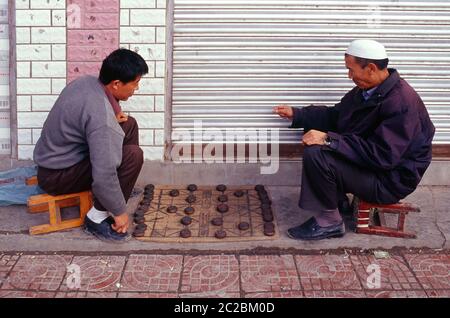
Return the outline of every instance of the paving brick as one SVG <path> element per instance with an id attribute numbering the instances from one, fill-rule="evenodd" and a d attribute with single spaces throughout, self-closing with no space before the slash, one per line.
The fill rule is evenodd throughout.
<path id="1" fill-rule="evenodd" d="M 47 292 L 27 291 L 10 291 L 0 290 L 0 298 L 54 298 L 55 296 L 55 292 Z"/>
<path id="2" fill-rule="evenodd" d="M 450 259 L 449 255 L 439 254 L 405 254 L 405 258 L 417 278 L 422 285 L 424 289 L 450 289 Z"/>
<path id="3" fill-rule="evenodd" d="M 352 255 L 350 258 L 356 270 L 361 283 L 364 289 L 373 290 L 371 285 L 367 283 L 367 278 L 375 272 L 368 267 L 371 265 L 379 266 L 380 272 L 380 286 L 379 290 L 410 290 L 408 289 L 418 290 L 422 289 L 419 283 L 403 260 L 401 256 L 394 255 L 387 259 L 375 259 L 375 257 L 371 255 Z"/>
<path id="4" fill-rule="evenodd" d="M 68 266 L 72 258 L 70 255 L 24 255 L 19 259 L 2 286 L 2 289 L 16 289 L 42 291 L 53 291 L 57 290 L 62 282 Z"/>
<path id="5" fill-rule="evenodd" d="M 79 290 L 82 291 L 94 291 L 98 292 L 117 291 L 121 276 L 125 261 L 125 256 L 76 256 L 71 263 L 80 266 L 81 282 Z M 70 291 L 66 284 L 62 284 L 60 291 Z M 65 280 L 69 277 L 67 274 Z"/>
<path id="6" fill-rule="evenodd" d="M 100 62 L 104 60 L 109 54 L 118 47 L 108 46 L 69 46 L 67 54 L 68 56 L 68 61 L 73 62 Z"/>
<path id="7" fill-rule="evenodd" d="M 446 298 L 450 298 L 450 289 L 446 290 L 426 290 L 428 297 L 433 297 Z"/>
<path id="8" fill-rule="evenodd" d="M 20 256 L 16 255 L 1 255 L 0 258 L 0 286 L 2 285 L 5 279 L 10 271 L 16 263 Z"/>
<path id="9" fill-rule="evenodd" d="M 63 0 L 30 0 L 30 5 L 32 9 L 64 9 L 66 4 L 65 2 L 67 1 Z"/>
<path id="10" fill-rule="evenodd" d="M 314 290 L 316 291 L 309 290 L 311 291 L 304 291 L 305 297 L 310 298 L 365 298 L 365 293 L 362 291 L 353 290 L 343 291 L 320 291 Z"/>
<path id="11" fill-rule="evenodd" d="M 131 255 L 128 260 L 121 284 L 122 286 L 120 290 L 123 291 L 170 292 L 177 292 L 179 286 L 182 262 L 182 255 Z"/>
<path id="12" fill-rule="evenodd" d="M 138 292 L 132 293 L 134 292 L 121 292 L 118 294 L 118 298 L 178 298 L 178 295 L 175 293 L 152 293 Z"/>
<path id="13" fill-rule="evenodd" d="M 128 43 L 154 43 L 156 38 L 156 32 L 155 27 L 120 27 L 120 42 L 125 44 Z"/>
<path id="14" fill-rule="evenodd" d="M 76 292 L 60 292 L 56 293 L 55 298 L 117 298 L 117 293 L 113 292 L 85 292 L 80 291 Z"/>
<path id="15" fill-rule="evenodd" d="M 115 13 L 85 13 L 85 14 L 82 20 L 82 28 L 87 29 L 119 29 L 119 14 Z"/>
<path id="16" fill-rule="evenodd" d="M 81 76 L 88 75 L 93 75 L 98 76 L 101 66 L 101 62 L 69 62 L 67 63 L 68 71 L 68 80 L 69 82 Z"/>
<path id="17" fill-rule="evenodd" d="M 250 256 L 244 255 L 240 257 L 241 281 L 243 290 L 247 293 L 253 292 L 276 291 L 283 291 L 300 290 L 300 285 L 294 260 L 291 255 L 272 256 Z"/>
<path id="18" fill-rule="evenodd" d="M 181 298 L 239 298 L 240 294 L 236 292 L 231 292 L 217 291 L 219 292 L 215 292 L 195 293 L 183 293 L 179 294 L 180 299 Z"/>
<path id="19" fill-rule="evenodd" d="M 154 0 L 121 0 L 120 3 L 121 8 L 155 8 L 156 6 L 156 1 Z"/>
<path id="20" fill-rule="evenodd" d="M 304 298 L 304 294 L 303 291 L 291 291 L 289 292 L 269 292 L 253 293 L 249 293 L 245 295 L 245 298 Z"/>
<path id="21" fill-rule="evenodd" d="M 51 10 L 16 10 L 16 25 L 20 27 L 21 26 L 51 26 Z"/>
<path id="22" fill-rule="evenodd" d="M 306 255 L 295 257 L 300 278 L 300 282 L 304 290 L 360 290 L 362 289 L 355 271 L 348 257 L 344 257 L 343 255 Z"/>
<path id="23" fill-rule="evenodd" d="M 85 9 L 89 12 L 118 12 L 119 10 L 119 4 L 120 0 L 92 0 L 90 1 L 86 1 L 85 4 Z"/>
<path id="24" fill-rule="evenodd" d="M 181 292 L 186 293 L 209 293 L 216 294 L 219 292 L 239 292 L 239 268 L 237 258 L 233 255 L 207 255 L 205 256 L 186 256 L 184 260 L 184 266 L 182 276 Z"/>
<path id="25" fill-rule="evenodd" d="M 31 33 L 30 28 L 24 27 L 16 27 L 16 43 L 19 44 L 30 44 L 31 42 Z"/>
<path id="26" fill-rule="evenodd" d="M 51 58 L 51 46 L 49 45 L 35 45 L 19 44 L 16 46 L 17 60 L 18 61 L 27 61 L 46 60 L 50 60 Z"/>
<path id="27" fill-rule="evenodd" d="M 33 44 L 57 44 L 66 43 L 66 27 L 33 27 L 31 30 L 31 40 Z"/>
<path id="28" fill-rule="evenodd" d="M 367 291 L 366 294 L 368 298 L 426 298 L 428 297 L 425 291 L 421 290 L 416 291 L 414 290 L 409 290 L 405 291 L 401 290 L 391 290 L 389 291 Z"/>
<path id="29" fill-rule="evenodd" d="M 166 25 L 166 10 L 162 9 L 130 9 L 130 24 L 138 26 L 147 26 Z"/>

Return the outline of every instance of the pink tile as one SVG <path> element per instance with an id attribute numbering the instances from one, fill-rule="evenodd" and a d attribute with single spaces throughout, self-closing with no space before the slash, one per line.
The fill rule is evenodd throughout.
<path id="1" fill-rule="evenodd" d="M 186 293 L 216 293 L 221 292 L 225 293 L 230 292 L 239 292 L 239 268 L 237 258 L 233 255 L 208 255 L 204 256 L 186 256 L 184 260 L 184 266 L 182 276 L 182 281 L 181 292 Z"/>
<path id="2" fill-rule="evenodd" d="M 429 298 L 430 297 L 446 298 L 450 298 L 450 290 L 426 290 L 426 292 Z"/>
<path id="3" fill-rule="evenodd" d="M 117 293 L 107 292 L 102 292 L 98 293 L 92 292 L 85 292 L 80 291 L 76 292 L 57 292 L 55 298 L 115 298 L 117 297 Z"/>
<path id="4" fill-rule="evenodd" d="M 305 297 L 310 298 L 366 298 L 365 293 L 361 290 L 334 291 L 328 290 L 326 291 L 310 290 L 308 291 L 304 291 L 305 295 Z"/>
<path id="5" fill-rule="evenodd" d="M 2 289 L 42 290 L 53 291 L 58 289 L 62 282 L 68 266 L 73 256 L 69 255 L 24 255 L 19 259 L 2 286 Z"/>
<path id="6" fill-rule="evenodd" d="M 424 290 L 419 290 L 417 291 L 413 290 L 392 290 L 388 291 L 366 291 L 367 297 L 372 298 L 426 298 L 428 297 Z"/>
<path id="7" fill-rule="evenodd" d="M 419 281 L 422 285 L 424 289 L 450 289 L 450 255 L 440 254 L 405 254 L 405 257 L 410 267 Z"/>
<path id="8" fill-rule="evenodd" d="M 0 298 L 54 298 L 55 296 L 55 292 L 49 292 L 29 291 L 16 291 L 0 290 Z"/>
<path id="9" fill-rule="evenodd" d="M 121 292 L 118 294 L 118 298 L 178 298 L 178 295 L 175 293 L 156 293 L 136 292 Z"/>
<path id="10" fill-rule="evenodd" d="M 180 255 L 131 255 L 128 260 L 121 284 L 121 291 L 128 291 L 177 292 L 179 287 L 183 257 Z"/>
<path id="11" fill-rule="evenodd" d="M 195 293 L 187 293 L 179 294 L 178 297 L 181 298 L 239 298 L 240 294 L 236 292 L 226 292 L 218 291 L 220 292 L 215 292 Z"/>
<path id="12" fill-rule="evenodd" d="M 269 292 L 253 293 L 249 293 L 245 295 L 245 298 L 304 298 L 304 296 L 303 291 L 291 291 L 289 292 Z"/>
<path id="13" fill-rule="evenodd" d="M 19 255 L 0 255 L 0 286 L 2 285 L 5 279 L 10 271 L 16 263 L 19 258 Z"/>
<path id="14" fill-rule="evenodd" d="M 243 290 L 247 293 L 254 292 L 283 291 L 300 290 L 300 286 L 298 276 L 293 257 L 291 255 L 271 256 L 250 256 L 244 255 L 240 257 L 240 262 L 242 286 Z"/>
<path id="15" fill-rule="evenodd" d="M 343 255 L 303 255 L 294 257 L 297 264 L 301 285 L 304 290 L 360 290 L 362 289 L 355 271 L 348 257 L 344 257 Z"/>
<path id="16" fill-rule="evenodd" d="M 78 265 L 80 269 L 80 288 L 77 290 L 86 291 L 94 291 L 99 292 L 116 291 L 118 290 L 118 286 L 124 266 L 126 257 L 122 256 L 75 256 L 71 265 Z M 71 290 L 66 284 L 62 284 L 60 290 L 63 291 L 78 291 L 76 290 Z M 66 282 L 69 275 L 68 274 L 65 279 Z"/>
<path id="17" fill-rule="evenodd" d="M 412 272 L 405 263 L 401 256 L 392 256 L 387 259 L 377 259 L 373 256 L 361 255 L 352 255 L 350 258 L 356 270 L 361 283 L 364 289 L 372 290 L 376 288 L 380 290 L 421 290 L 422 288 Z M 379 279 L 380 287 L 378 288 L 372 283 L 377 283 L 376 273 L 378 268 L 380 273 Z"/>

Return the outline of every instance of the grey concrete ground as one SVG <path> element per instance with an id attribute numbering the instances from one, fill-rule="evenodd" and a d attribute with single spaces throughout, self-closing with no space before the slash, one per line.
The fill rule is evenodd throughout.
<path id="1" fill-rule="evenodd" d="M 235 242 L 199 243 L 151 243 L 134 240 L 120 245 L 102 242 L 86 234 L 79 228 L 48 234 L 33 236 L 28 235 L 28 227 L 44 223 L 48 220 L 45 215 L 36 215 L 28 214 L 25 206 L 0 207 L 0 251 L 43 251 L 98 252 L 143 251 L 149 252 L 198 250 L 203 251 L 211 250 L 232 252 L 260 248 L 267 248 L 271 250 L 282 249 L 296 249 L 311 250 L 353 248 L 365 249 L 378 248 L 387 249 L 395 247 L 409 247 L 441 249 L 450 247 L 449 241 L 450 231 L 450 187 L 444 186 L 421 186 L 405 200 L 418 204 L 423 212 L 410 214 L 407 219 L 406 229 L 417 233 L 418 239 L 406 239 L 357 234 L 350 231 L 342 238 L 333 239 L 311 242 L 298 241 L 288 238 L 285 233 L 289 227 L 302 223 L 311 216 L 302 212 L 297 206 L 297 202 L 300 188 L 295 186 L 267 186 L 272 196 L 275 214 L 280 231 L 280 237 L 274 240 L 266 241 Z M 129 213 L 132 213 L 140 200 L 139 196 L 131 199 L 128 205 Z M 136 186 L 141 187 L 145 184 L 141 182 Z"/>

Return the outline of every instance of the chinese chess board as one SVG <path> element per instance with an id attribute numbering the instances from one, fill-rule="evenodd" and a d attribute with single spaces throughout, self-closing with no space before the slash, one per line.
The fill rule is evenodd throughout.
<path id="1" fill-rule="evenodd" d="M 144 192 L 144 196 L 134 214 L 134 230 L 133 235 L 137 240 L 156 242 L 214 242 L 260 240 L 271 240 L 279 236 L 269 194 L 263 186 L 259 185 L 255 187 L 251 186 L 228 187 L 224 185 L 214 186 L 162 186 L 146 185 Z"/>

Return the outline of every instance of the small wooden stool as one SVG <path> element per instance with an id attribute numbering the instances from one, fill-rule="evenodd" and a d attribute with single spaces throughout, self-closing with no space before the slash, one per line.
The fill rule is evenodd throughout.
<path id="1" fill-rule="evenodd" d="M 74 193 L 55 196 L 44 194 L 29 196 L 27 205 L 29 213 L 39 213 L 48 211 L 50 223 L 31 227 L 28 232 L 32 235 L 46 233 L 77 227 L 83 225 L 85 216 L 92 206 L 92 194 L 89 190 L 84 192 Z M 80 217 L 67 220 L 61 220 L 61 208 L 72 207 L 73 206 L 79 206 L 80 212 Z M 26 180 L 26 184 L 29 185 L 37 184 L 37 177 L 33 177 Z"/>
<path id="2" fill-rule="evenodd" d="M 407 232 L 404 231 L 404 226 L 406 215 L 410 212 L 420 212 L 420 208 L 414 204 L 403 202 L 399 202 L 395 204 L 374 204 L 363 201 L 356 197 L 355 196 L 353 203 L 354 210 L 356 217 L 356 233 L 382 235 L 392 237 L 416 238 L 416 234 Z M 398 214 L 397 228 L 388 227 L 385 220 L 384 213 Z M 376 221 L 377 215 L 379 219 L 377 223 Z"/>

